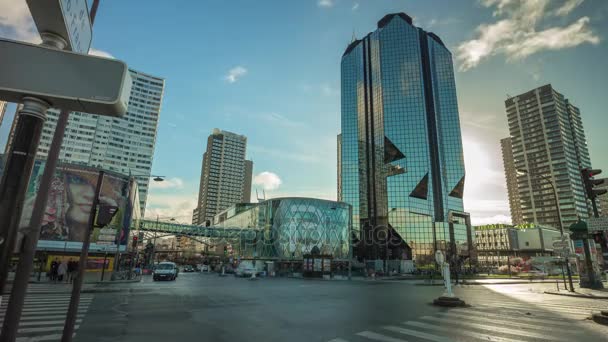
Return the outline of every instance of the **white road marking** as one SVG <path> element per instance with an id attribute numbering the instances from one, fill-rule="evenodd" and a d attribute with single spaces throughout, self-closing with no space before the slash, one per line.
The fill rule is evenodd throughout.
<path id="1" fill-rule="evenodd" d="M 380 334 L 368 331 L 363 331 L 356 334 L 356 335 L 364 337 L 370 339 L 378 341 L 387 342 L 407 342 L 407 340 L 400 339 Z"/>
<path id="2" fill-rule="evenodd" d="M 467 330 L 458 329 L 451 327 L 446 327 L 434 325 L 413 321 L 409 321 L 402 323 L 404 324 L 420 328 L 424 328 L 430 330 L 435 330 L 452 334 L 456 333 L 457 334 L 474 338 L 490 342 L 521 342 L 520 338 L 516 340 L 502 337 L 498 337 L 485 334 L 481 333 L 474 332 Z"/>
<path id="3" fill-rule="evenodd" d="M 387 330 L 403 334 L 417 337 L 436 342 L 451 342 L 452 340 L 448 338 L 427 333 L 412 330 L 394 326 L 384 326 L 383 328 Z"/>
<path id="4" fill-rule="evenodd" d="M 454 321 L 444 318 L 440 318 L 428 316 L 425 316 L 421 318 L 423 319 L 443 323 L 467 327 L 483 330 L 508 334 L 527 337 L 531 337 L 545 340 L 554 341 L 558 340 L 561 341 L 571 341 L 571 339 L 564 339 L 557 337 L 551 337 L 546 334 L 542 334 L 533 332 L 528 332 L 506 328 L 499 327 L 495 326 L 488 326 L 484 324 L 465 322 L 458 322 Z"/>

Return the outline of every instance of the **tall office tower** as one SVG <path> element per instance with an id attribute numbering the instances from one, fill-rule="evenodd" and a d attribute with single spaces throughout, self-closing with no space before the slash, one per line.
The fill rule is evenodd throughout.
<path id="1" fill-rule="evenodd" d="M 6 110 L 7 104 L 6 102 L 2 101 L 0 101 L 0 127 L 2 124 L 4 115 Z"/>
<path id="2" fill-rule="evenodd" d="M 438 36 L 413 25 L 411 17 L 403 13 L 387 15 L 379 21 L 377 30 L 348 45 L 341 60 L 341 177 L 341 200 L 353 205 L 353 222 L 363 244 L 356 252 L 369 259 L 403 259 L 411 250 L 417 265 L 434 263 L 434 250 L 442 249 L 454 256 L 468 257 L 473 246 L 469 215 L 463 209 L 463 197 L 465 173 L 452 55 Z"/>
<path id="3" fill-rule="evenodd" d="M 519 225 L 525 223 L 522 213 L 518 188 L 517 175 L 512 147 L 512 138 L 507 138 L 501 139 L 501 145 L 503 162 L 505 173 L 510 209 L 512 222 L 513 225 Z"/>
<path id="4" fill-rule="evenodd" d="M 76 112 L 71 113 L 69 118 L 60 152 L 60 161 L 64 162 L 91 166 L 134 176 L 138 183 L 141 212 L 143 217 L 145 208 L 153 158 L 160 110 L 164 89 L 164 79 L 130 69 L 133 84 L 127 113 L 121 118 L 116 118 L 86 113 Z M 52 141 L 60 111 L 52 109 L 47 112 L 47 119 L 44 125 L 37 156 L 41 158 L 46 158 Z M 17 116 L 12 124 L 16 128 Z M 9 143 L 13 135 L 11 131 Z"/>
<path id="5" fill-rule="evenodd" d="M 505 103 L 512 145 L 514 168 L 506 169 L 507 177 L 517 177 L 517 187 L 519 202 L 511 202 L 511 206 L 520 206 L 523 222 L 559 227 L 558 212 L 551 183 L 556 187 L 564 228 L 577 221 L 578 217 L 585 218 L 590 216 L 590 206 L 587 201 L 581 176 L 580 169 L 591 166 L 590 159 L 579 110 L 549 84 L 507 99 Z"/>
<path id="6" fill-rule="evenodd" d="M 247 139 L 245 136 L 221 130 L 216 128 L 208 138 L 206 151 L 203 156 L 198 202 L 197 206 L 193 211 L 193 225 L 209 225 L 214 216 L 223 210 L 237 203 L 250 202 L 253 162 L 245 159 Z"/>
<path id="7" fill-rule="evenodd" d="M 342 135 L 338 133 L 337 138 L 337 197 L 338 201 L 342 201 L 342 167 Z"/>

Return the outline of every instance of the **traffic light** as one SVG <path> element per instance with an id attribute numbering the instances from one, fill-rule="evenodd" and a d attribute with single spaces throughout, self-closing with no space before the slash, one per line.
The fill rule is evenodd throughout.
<path id="1" fill-rule="evenodd" d="M 135 250 L 137 247 L 138 240 L 138 236 L 134 235 L 133 237 L 132 244 L 132 248 Z"/>
<path id="2" fill-rule="evenodd" d="M 227 255 L 228 254 L 228 250 L 227 246 L 224 246 L 224 255 Z"/>
<path id="3" fill-rule="evenodd" d="M 593 179 L 594 176 L 601 174 L 602 170 L 600 169 L 594 169 L 586 168 L 581 170 L 583 181 L 588 198 L 593 200 L 598 196 L 608 192 L 608 189 L 593 189 L 598 185 L 605 183 L 605 179 Z"/>
<path id="4" fill-rule="evenodd" d="M 104 227 L 110 223 L 118 211 L 118 207 L 116 206 L 104 205 L 100 205 L 99 208 L 96 219 L 95 225 L 98 227 Z"/>

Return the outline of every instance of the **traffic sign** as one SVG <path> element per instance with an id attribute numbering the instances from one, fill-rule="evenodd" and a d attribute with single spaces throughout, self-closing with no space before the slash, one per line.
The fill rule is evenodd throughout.
<path id="1" fill-rule="evenodd" d="M 552 245 L 553 245 L 553 248 L 566 248 L 570 246 L 570 244 L 569 242 L 561 241 L 554 241 Z"/>
<path id="2" fill-rule="evenodd" d="M 445 256 L 441 250 L 437 250 L 435 254 L 435 259 L 438 264 L 442 265 L 445 261 Z"/>
<path id="3" fill-rule="evenodd" d="M 0 99 L 11 102 L 20 103 L 25 96 L 32 96 L 47 101 L 53 107 L 73 111 L 112 116 L 122 116 L 126 113 L 132 85 L 131 77 L 126 64 L 118 60 L 79 54 L 11 40 L 0 39 L 0 55 L 2 59 L 0 66 Z"/>
<path id="4" fill-rule="evenodd" d="M 87 2 L 86 0 L 26 0 L 34 21 L 39 33 L 48 32 L 54 33 L 62 37 L 68 41 L 68 50 L 83 54 L 88 54 L 92 39 L 92 29 Z"/>

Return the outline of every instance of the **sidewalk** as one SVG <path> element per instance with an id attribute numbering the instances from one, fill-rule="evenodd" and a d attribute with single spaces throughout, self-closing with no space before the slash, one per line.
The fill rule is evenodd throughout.
<path id="1" fill-rule="evenodd" d="M 576 287 L 576 284 L 575 287 L 574 292 L 570 292 L 565 290 L 555 291 L 546 291 L 543 293 L 547 294 L 565 296 L 581 298 L 596 299 L 604 299 L 608 300 L 608 288 L 600 289 L 592 289 Z M 606 283 L 603 285 L 606 286 Z"/>

